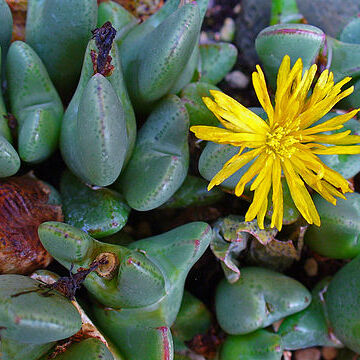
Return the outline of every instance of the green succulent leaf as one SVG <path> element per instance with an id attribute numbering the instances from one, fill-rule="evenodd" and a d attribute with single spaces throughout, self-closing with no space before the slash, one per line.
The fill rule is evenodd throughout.
<path id="1" fill-rule="evenodd" d="M 208 245 L 211 237 L 211 230 L 206 223 L 191 223 L 154 237 L 133 242 L 126 248 L 122 246 L 98 242 L 82 231 L 67 224 L 54 222 L 47 222 L 40 225 L 38 230 L 40 239 L 44 247 L 57 260 L 67 268 L 74 264 L 74 272 L 80 267 L 88 267 L 101 254 L 111 254 L 116 259 L 110 277 L 93 272 L 87 276 L 84 284 L 96 299 L 106 306 L 110 306 L 117 309 L 122 307 L 121 316 L 131 323 L 135 312 L 141 318 L 148 319 L 153 325 L 153 312 L 158 313 L 155 326 L 170 325 L 174 321 L 180 304 L 185 278 L 192 265 L 197 261 Z M 144 307 L 148 307 L 148 311 L 143 311 Z"/>
<path id="2" fill-rule="evenodd" d="M 19 137 L 18 141 L 19 153 L 22 159 L 27 162 L 35 163 L 40 162 L 47 158 L 54 152 L 57 147 L 63 113 L 63 106 L 59 96 L 49 77 L 46 69 L 41 60 L 32 48 L 27 44 L 20 41 L 15 41 L 10 47 L 7 57 L 7 74 L 11 111 L 17 119 L 19 126 Z"/>
<path id="3" fill-rule="evenodd" d="M 322 221 L 322 226 L 318 227 L 311 225 L 305 234 L 305 243 L 314 251 L 323 256 L 340 259 L 343 258 L 352 258 L 356 256 L 360 253 L 359 235 L 360 227 L 359 217 L 360 211 L 360 194 L 356 193 L 351 193 L 347 195 L 347 200 L 337 199 L 337 206 L 331 206 L 328 202 L 318 195 L 314 195 L 314 202 Z"/>
<path id="4" fill-rule="evenodd" d="M 360 59 L 360 44 L 356 44 L 343 42 L 329 37 L 327 37 L 328 46 L 331 48 L 332 54 L 330 66 L 330 70 L 334 72 L 334 81 L 338 81 L 342 79 L 347 76 L 355 78 L 360 76 L 360 70 L 358 66 Z"/>
<path id="5" fill-rule="evenodd" d="M 1 26 L 0 39 L 0 52 L 1 50 L 0 62 L 2 65 L 0 69 L 0 73 L 2 74 L 1 80 L 4 75 L 3 69 L 5 70 L 6 57 L 8 49 L 12 35 L 13 20 L 11 11 L 6 1 L 4 0 L 0 0 L 0 22 Z M 0 109 L 1 112 L 1 106 Z M 1 99 L 1 94 L 0 97 Z"/>
<path id="6" fill-rule="evenodd" d="M 82 61 L 88 41 L 91 37 L 91 31 L 96 27 L 97 19 L 97 0 L 30 0 L 28 4 L 26 26 L 26 41 L 36 52 L 44 63 L 52 80 L 62 96 L 68 98 L 69 94 L 73 93 L 80 74 Z"/>
<path id="7" fill-rule="evenodd" d="M 327 37 L 327 41 L 329 48 L 329 52 L 331 52 L 330 70 L 334 73 L 334 81 L 338 81 L 347 76 L 353 77 L 352 84 L 355 87 L 354 92 L 340 103 L 341 106 L 347 109 L 350 107 L 358 107 L 360 104 L 360 98 L 359 94 L 360 80 L 359 81 L 360 72 L 358 64 L 360 60 L 360 43 L 351 43 L 339 41 L 333 38 Z"/>
<path id="8" fill-rule="evenodd" d="M 267 269 L 255 267 L 241 268 L 241 278 L 236 282 L 232 284 L 223 279 L 216 291 L 216 298 L 215 303 L 216 309 L 216 313 L 219 324 L 225 332 L 235 335 L 246 334 L 261 328 L 268 326 L 284 317 L 302 310 L 310 304 L 311 299 L 311 295 L 303 285 L 295 280 L 284 275 Z"/>
<path id="9" fill-rule="evenodd" d="M 319 157 L 326 165 L 340 174 L 346 179 L 350 179 L 360 172 L 360 155 L 354 154 L 356 155 L 319 155 Z M 335 134 L 344 131 L 351 130 L 352 134 L 356 134 L 360 133 L 360 125 L 359 121 L 354 118 L 349 120 L 343 125 L 342 129 L 324 133 L 327 134 Z M 340 114 L 336 112 L 330 112 L 320 119 L 316 124 L 317 125 L 333 118 Z"/>
<path id="10" fill-rule="evenodd" d="M 209 90 L 221 90 L 214 85 L 202 82 L 195 82 L 187 85 L 181 92 L 180 96 L 183 103 L 184 103 L 189 115 L 190 126 L 199 125 L 218 126 L 219 122 L 215 115 L 207 108 L 202 99 L 204 97 L 211 97 Z"/>
<path id="11" fill-rule="evenodd" d="M 168 0 L 156 13 L 151 16 L 144 22 L 136 26 L 128 32 L 121 44 L 120 50 L 122 62 L 124 69 L 124 73 L 127 74 L 132 63 L 136 61 L 141 44 L 145 36 L 151 32 L 157 27 L 174 12 L 177 10 L 181 0 Z"/>
<path id="12" fill-rule="evenodd" d="M 114 360 L 114 357 L 103 342 L 96 338 L 88 338 L 77 343 L 73 343 L 69 348 L 67 348 L 65 352 L 56 356 L 56 360 L 99 360 L 97 359 L 106 360 Z"/>
<path id="13" fill-rule="evenodd" d="M 43 355 L 47 354 L 50 349 L 55 345 L 55 342 L 51 342 L 43 344 L 27 344 L 18 342 L 18 341 L 5 338 L 0 339 L 0 352 L 2 356 L 1 359 L 4 360 L 24 360 L 22 359 L 31 360 L 37 360 Z"/>
<path id="14" fill-rule="evenodd" d="M 111 1 L 100 2 L 98 9 L 98 15 L 97 26 L 101 27 L 105 22 L 110 21 L 112 25 L 117 31 L 115 42 L 120 46 L 122 38 L 139 22 L 139 20 L 118 3 L 110 0 Z"/>
<path id="15" fill-rule="evenodd" d="M 311 303 L 307 308 L 284 319 L 284 320 L 281 324 L 277 333 L 281 336 L 283 348 L 289 350 L 293 350 L 316 346 L 329 346 L 336 347 L 341 346 L 341 344 L 332 333 L 329 322 L 326 317 L 327 313 L 324 300 L 324 294 L 330 282 L 331 278 L 326 278 L 316 285 L 312 291 L 312 299 Z"/>
<path id="16" fill-rule="evenodd" d="M 192 295 L 188 291 L 184 291 L 184 293 L 179 312 L 175 321 L 171 328 L 171 331 L 174 339 L 182 342 L 191 340 L 195 335 L 200 334 L 205 334 L 211 325 L 211 315 L 204 304 L 198 299 Z"/>
<path id="17" fill-rule="evenodd" d="M 200 51 L 198 46 L 195 46 L 191 55 L 187 63 L 182 72 L 172 87 L 169 91 L 169 93 L 178 94 L 186 85 L 190 83 L 194 76 L 194 74 L 198 66 L 200 57 Z"/>
<path id="18" fill-rule="evenodd" d="M 8 177 L 13 175 L 19 170 L 21 163 L 19 156 L 16 151 L 8 140 L 4 137 L 0 135 L 0 177 Z"/>
<path id="19" fill-rule="evenodd" d="M 283 352 L 281 342 L 281 338 L 277 335 L 262 329 L 249 334 L 232 336 L 227 337 L 220 351 L 220 355 L 219 360 L 281 360 Z"/>
<path id="20" fill-rule="evenodd" d="M 299 23 L 304 18 L 299 12 L 297 5 L 296 0 L 273 0 L 272 3 L 271 16 L 270 25 L 273 25 L 281 23 Z"/>
<path id="21" fill-rule="evenodd" d="M 280 24 L 268 27 L 262 30 L 259 34 L 256 39 L 255 45 L 257 53 L 264 67 L 265 73 L 272 88 L 275 89 L 277 73 L 282 60 L 285 55 L 289 55 L 293 65 L 298 58 L 302 58 L 304 70 L 308 69 L 313 63 L 325 41 L 325 35 L 322 30 L 311 25 L 299 24 Z"/>
<path id="22" fill-rule="evenodd" d="M 120 311 L 113 310 L 106 313 L 97 308 L 95 311 L 95 315 L 98 322 L 104 331 L 108 336 L 119 348 L 126 357 L 126 359 L 139 360 L 158 360 L 160 359 L 173 360 L 173 355 L 174 351 L 173 346 L 173 342 L 170 329 L 166 327 L 149 328 L 141 325 L 135 326 L 120 324 L 117 321 L 117 316 Z"/>
<path id="23" fill-rule="evenodd" d="M 65 220 L 69 224 L 78 228 L 88 233 L 95 238 L 102 238 L 118 232 L 126 224 L 130 209 L 120 194 L 113 190 L 104 188 L 92 189 L 80 181 L 73 175 L 67 171 L 62 176 L 60 185 L 63 202 L 63 209 Z"/>
<path id="24" fill-rule="evenodd" d="M 166 203 L 162 205 L 162 208 L 183 208 L 193 206 L 198 206 L 209 205 L 215 203 L 223 198 L 224 194 L 219 188 L 215 188 L 209 191 L 207 190 L 208 182 L 201 178 L 192 175 L 188 175 L 179 189 Z"/>
<path id="25" fill-rule="evenodd" d="M 204 44 L 200 45 L 201 71 L 201 82 L 212 84 L 218 84 L 232 68 L 236 62 L 237 56 L 237 50 L 235 46 L 229 43 L 223 42 L 217 42 L 219 43 L 208 44 Z"/>
<path id="26" fill-rule="evenodd" d="M 357 16 L 347 24 L 342 31 L 338 39 L 342 42 L 356 44 L 360 44 L 360 20 Z"/>
<path id="27" fill-rule="evenodd" d="M 85 88 L 80 100 L 77 121 L 78 153 L 79 158 L 82 165 L 82 172 L 87 183 L 102 186 L 106 186 L 112 184 L 118 177 L 125 159 L 128 143 L 125 119 L 125 115 L 119 99 L 111 84 L 105 77 L 100 74 L 95 74 L 89 81 Z"/>
<path id="28" fill-rule="evenodd" d="M 347 347 L 357 353 L 360 353 L 360 340 L 359 336 L 360 326 L 360 318 L 356 309 L 358 309 L 360 305 L 360 298 L 358 292 L 360 285 L 360 278 L 359 267 L 360 257 L 358 256 L 339 270 L 333 278 L 330 283 L 325 294 L 325 299 L 328 316 L 332 329 L 337 338 Z"/>
<path id="29" fill-rule="evenodd" d="M 141 211 L 147 211 L 158 207 L 166 202 L 179 188 L 183 182 L 187 173 L 189 157 L 188 143 L 187 141 L 189 121 L 187 112 L 180 99 L 173 95 L 170 95 L 163 100 L 158 105 L 153 111 L 139 132 L 134 152 L 132 157 L 120 180 L 120 183 L 116 185 L 123 193 L 129 205 L 134 209 Z"/>
<path id="30" fill-rule="evenodd" d="M 168 359 L 173 359 L 173 346 L 171 333 L 169 328 L 174 322 L 180 307 L 184 284 L 187 273 L 193 265 L 205 251 L 212 235 L 211 229 L 207 224 L 199 222 L 182 226 L 163 234 L 131 243 L 128 248 L 136 251 L 155 263 L 164 275 L 166 294 L 155 303 L 150 306 L 115 309 L 107 309 L 94 303 L 93 311 L 98 324 L 109 337 L 120 349 L 125 355 L 134 360 L 157 360 L 166 355 Z M 147 297 L 147 294 L 138 292 L 137 296 Z"/>
<path id="31" fill-rule="evenodd" d="M 4 137 L 7 141 L 11 143 L 12 142 L 12 138 L 9 126 L 8 125 L 8 121 L 5 117 L 7 114 L 7 112 L 2 93 L 2 91 L 0 91 L 0 135 Z M 1 46 L 0 47 L 0 78 L 1 80 L 1 75 L 3 75 L 1 64 L 4 64 L 4 60 L 2 60 L 1 55 L 3 52 Z M 1 4 L 0 6 L 0 14 L 1 12 Z"/>
<path id="32" fill-rule="evenodd" d="M 169 93 L 186 67 L 197 43 L 201 25 L 198 6 L 194 3 L 182 6 L 169 16 L 157 27 L 143 38 L 137 49 L 138 53 L 132 62 L 126 68 L 125 77 L 131 99 L 138 111 L 144 112 L 144 106 L 148 106 L 158 100 L 165 95 Z M 160 44 L 155 47 L 154 44 Z"/>
<path id="33" fill-rule="evenodd" d="M 59 293 L 54 291 L 51 296 L 44 296 L 45 289 L 38 291 L 40 282 L 21 275 L 0 275 L 0 326 L 3 327 L 2 332 L 2 337 L 12 340 L 33 344 L 43 344 L 55 341 L 69 337 L 75 334 L 81 327 L 82 322 L 79 313 L 69 300 Z"/>
<path id="34" fill-rule="evenodd" d="M 95 42 L 91 39 L 86 50 L 83 66 L 79 83 L 75 93 L 64 115 L 63 124 L 61 131 L 60 144 L 60 149 L 64 160 L 72 172 L 84 181 L 88 181 L 85 171 L 84 165 L 81 160 L 80 153 L 78 146 L 80 134 L 78 132 L 78 118 L 83 115 L 79 114 L 79 107 L 84 91 L 93 75 L 93 68 L 90 54 L 92 50 L 96 50 Z M 120 123 L 125 119 L 128 142 L 127 143 L 124 164 L 128 161 L 132 153 L 135 144 L 136 132 L 136 124 L 135 115 L 127 93 L 123 78 L 121 65 L 118 48 L 113 43 L 110 54 L 114 68 L 112 75 L 106 78 L 113 86 L 113 91 L 109 90 L 109 86 L 105 86 L 111 93 L 117 108 L 119 100 L 122 108 L 116 115 L 113 108 L 111 111 L 117 118 Z M 124 148 L 124 144 L 119 142 L 115 149 Z M 117 101 L 114 97 L 114 90 L 118 98 Z M 113 104 L 108 104 L 112 109 Z M 121 169 L 116 169 L 117 174 Z M 101 166 L 99 163 L 94 166 Z M 92 114 L 89 120 L 93 118 Z M 115 177 L 115 168 L 113 175 Z M 109 102 L 109 98 L 105 101 Z"/>

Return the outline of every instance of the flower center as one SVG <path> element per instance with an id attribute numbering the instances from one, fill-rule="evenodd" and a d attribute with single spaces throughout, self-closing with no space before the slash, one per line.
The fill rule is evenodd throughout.
<path id="1" fill-rule="evenodd" d="M 291 135 L 291 132 L 292 131 L 280 126 L 270 131 L 266 136 L 266 153 L 275 155 L 281 158 L 290 158 L 295 151 L 297 150 L 294 144 L 300 142 L 296 137 Z"/>

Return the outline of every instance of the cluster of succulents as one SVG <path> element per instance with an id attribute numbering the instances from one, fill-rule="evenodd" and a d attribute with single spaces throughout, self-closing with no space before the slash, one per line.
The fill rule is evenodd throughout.
<path id="1" fill-rule="evenodd" d="M 321 226 L 306 224 L 293 200 L 291 190 L 283 178 L 283 230 L 269 227 L 273 210 L 270 205 L 265 216 L 265 229 L 244 217 L 248 204 L 254 198 L 249 183 L 240 200 L 234 196 L 234 188 L 252 163 L 238 170 L 218 187 L 207 191 L 208 183 L 241 148 L 230 144 L 198 141 L 189 131 L 189 126 L 219 126 L 219 118 L 203 102 L 232 69 L 238 58 L 237 48 L 229 42 L 200 41 L 201 28 L 210 0 L 167 0 L 161 8 L 143 21 L 113 0 L 28 0 L 24 41 L 12 41 L 13 16 L 6 0 L 0 0 L 0 327 L 0 359 L 7 360 L 96 360 L 189 360 L 200 359 L 237 360 L 277 360 L 291 358 L 291 351 L 313 347 L 335 348 L 339 359 L 353 359 L 360 350 L 360 296 L 359 193 L 353 192 L 338 200 L 336 208 L 319 195 L 311 194 L 321 218 Z M 339 103 L 339 110 L 323 115 L 316 126 L 360 105 L 360 19 L 345 20 L 335 39 L 315 25 L 320 25 L 303 14 L 311 24 L 305 24 L 295 1 L 273 1 L 272 5 L 271 26 L 261 28 L 254 45 L 272 92 L 276 89 L 276 75 L 284 55 L 289 55 L 293 64 L 300 57 L 306 71 L 316 61 L 320 70 L 331 69 L 336 82 L 347 76 L 352 77 L 355 92 Z M 298 274 L 304 250 L 318 261 L 336 259 L 343 266 L 338 272 L 330 271 L 309 291 Z M 360 155 L 319 155 L 325 165 L 339 172 L 358 191 L 355 175 L 360 172 Z M 165 213 L 180 217 L 169 226 L 154 226 L 158 231 L 133 237 L 125 230 L 133 216 L 131 227 L 141 227 L 139 219 L 160 222 L 169 218 Z M 206 287 L 199 282 L 185 288 L 185 282 L 194 265 L 208 274 Z M 360 134 L 360 123 L 353 117 L 342 128 Z M 210 289 L 210 298 L 193 296 L 195 287 Z M 45 180 L 37 179 L 33 172 L 43 174 L 45 168 L 54 171 Z M 196 215 L 185 213 L 189 208 L 194 213 L 206 209 L 214 214 Z M 265 110 L 255 106 L 252 111 L 265 120 Z"/>

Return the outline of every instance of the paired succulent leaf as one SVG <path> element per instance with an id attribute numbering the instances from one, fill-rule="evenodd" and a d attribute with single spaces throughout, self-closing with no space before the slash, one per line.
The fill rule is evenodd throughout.
<path id="1" fill-rule="evenodd" d="M 311 299 L 311 295 L 303 285 L 295 280 L 284 275 L 267 269 L 254 267 L 241 268 L 241 276 L 239 280 L 232 284 L 228 283 L 225 279 L 221 281 L 216 291 L 216 313 L 219 324 L 227 333 L 237 335 L 246 334 L 269 325 L 281 319 L 286 316 L 299 311 L 309 306 Z"/>
<path id="2" fill-rule="evenodd" d="M 174 95 L 169 95 L 158 104 L 149 117 L 139 132 L 134 152 L 132 157 L 127 167 L 121 177 L 120 182 L 117 186 L 123 193 L 130 207 L 137 210 L 144 211 L 153 209 L 165 203 L 179 188 L 183 182 L 187 174 L 189 158 L 189 152 L 187 139 L 189 123 L 187 111 L 179 98 Z"/>
<path id="3" fill-rule="evenodd" d="M 120 349 L 127 356 L 131 356 L 135 359 L 160 359 L 166 352 L 171 360 L 173 352 L 171 334 L 168 327 L 174 322 L 180 306 L 186 274 L 208 246 L 212 233 L 210 227 L 204 223 L 191 223 L 180 227 L 163 234 L 131 243 L 127 248 L 117 245 L 101 243 L 93 239 L 83 232 L 63 223 L 48 222 L 39 226 L 39 236 L 44 246 L 61 263 L 68 268 L 74 262 L 74 269 L 81 267 L 86 267 L 95 259 L 101 256 L 107 257 L 111 263 L 88 275 L 84 283 L 88 290 L 102 305 L 113 307 L 109 309 L 94 304 L 94 313 L 98 324 L 105 333 Z"/>
<path id="4" fill-rule="evenodd" d="M 57 146 L 60 133 L 61 121 L 63 114 L 63 106 L 59 96 L 49 77 L 46 69 L 41 60 L 32 48 L 27 44 L 20 41 L 15 41 L 10 47 L 7 57 L 7 74 L 9 94 L 11 110 L 18 122 L 18 147 L 20 156 L 25 162 L 37 163 L 42 161 L 49 157 L 55 150 Z"/>
<path id="5" fill-rule="evenodd" d="M 185 75 L 186 81 L 180 79 L 181 86 L 177 81 L 187 66 L 197 44 L 201 24 L 199 10 L 197 4 L 185 4 L 166 17 L 160 24 L 152 17 L 140 26 L 136 27 L 130 32 L 122 43 L 121 50 L 125 76 L 131 99 L 137 111 L 142 112 L 156 101 L 170 92 L 177 92 L 192 76 Z M 172 4 L 168 8 L 162 9 L 157 13 L 157 18 L 162 19 L 161 10 L 165 14 Z M 154 43 L 160 45 L 154 47 Z M 184 71 L 190 74 L 192 71 Z M 189 66 L 195 69 L 193 65 Z M 195 63 L 192 59 L 191 63 Z"/>
<path id="6" fill-rule="evenodd" d="M 80 80 L 76 91 L 65 113 L 61 132 L 60 147 L 64 160 L 73 173 L 86 182 L 94 185 L 105 186 L 113 183 L 119 175 L 123 165 L 129 158 L 135 143 L 136 131 L 135 116 L 124 85 L 117 46 L 113 44 L 110 54 L 114 68 L 112 74 L 106 78 L 99 74 L 93 75 L 93 67 L 90 54 L 92 50 L 96 49 L 95 43 L 92 39 L 88 45 L 85 55 Z"/>

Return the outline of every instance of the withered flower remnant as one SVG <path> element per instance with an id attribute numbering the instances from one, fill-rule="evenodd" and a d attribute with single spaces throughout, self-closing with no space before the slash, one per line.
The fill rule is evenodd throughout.
<path id="1" fill-rule="evenodd" d="M 116 30 L 112 26 L 111 22 L 108 21 L 99 28 L 92 30 L 93 37 L 91 38 L 95 39 L 95 42 L 98 49 L 98 53 L 92 49 L 91 56 L 94 70 L 94 74 L 99 73 L 104 76 L 111 76 L 115 66 L 111 65 L 112 58 L 109 54 L 114 40 L 116 35 Z"/>

